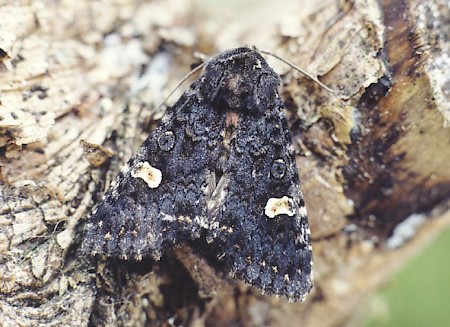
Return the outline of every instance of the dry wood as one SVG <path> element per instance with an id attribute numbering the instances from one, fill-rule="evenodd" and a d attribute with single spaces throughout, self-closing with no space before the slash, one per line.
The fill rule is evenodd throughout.
<path id="1" fill-rule="evenodd" d="M 85 326 L 89 324 L 111 326 L 169 325 L 198 326 L 344 326 L 353 322 L 363 302 L 409 258 L 435 237 L 450 221 L 450 171 L 447 164 L 450 156 L 449 45 L 449 10 L 444 0 L 326 1 L 257 1 L 236 5 L 184 0 L 136 1 L 14 1 L 0 5 L 0 322 L 4 326 Z M 290 119 L 313 237 L 316 284 L 306 302 L 294 304 L 264 296 L 220 275 L 194 254 L 183 250 L 155 264 L 147 263 L 136 266 L 107 261 L 94 262 L 79 253 L 82 230 L 91 209 L 125 161 L 140 144 L 163 113 L 157 106 L 188 70 L 196 50 L 211 55 L 241 45 L 253 45 L 281 56 L 319 77 L 327 85 L 343 92 L 331 94 L 283 64 L 267 58 L 283 80 L 283 94 Z M 401 228 L 416 231 L 409 238 L 402 236 Z M 212 290 L 214 283 L 225 284 Z M 170 101 L 182 93 L 180 88 Z"/>

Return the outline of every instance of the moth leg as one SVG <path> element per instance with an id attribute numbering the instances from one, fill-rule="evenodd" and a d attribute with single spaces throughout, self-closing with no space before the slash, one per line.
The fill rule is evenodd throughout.
<path id="1" fill-rule="evenodd" d="M 215 297 L 219 293 L 233 293 L 233 281 L 232 281 L 220 271 L 211 266 L 206 259 L 195 252 L 190 247 L 183 245 L 174 249 L 175 256 L 185 267 L 198 287 L 198 294 L 200 298 L 206 299 Z"/>

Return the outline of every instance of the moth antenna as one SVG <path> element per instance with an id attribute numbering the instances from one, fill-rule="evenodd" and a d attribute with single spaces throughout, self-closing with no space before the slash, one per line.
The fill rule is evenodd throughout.
<path id="1" fill-rule="evenodd" d="M 179 256 L 203 251 L 206 243 L 211 263 L 208 272 L 230 276 L 276 297 L 285 297 L 292 301 L 303 300 L 313 286 L 312 253 L 310 230 L 303 198 L 291 136 L 279 89 L 279 77 L 270 67 L 263 56 L 246 46 L 223 52 L 193 70 L 176 87 L 203 68 L 204 72 L 172 107 L 120 172 L 90 217 L 83 240 L 82 248 L 85 255 L 110 257 L 135 262 L 147 258 L 156 262 L 163 257 Z M 219 92 L 221 104 L 210 99 Z M 283 228 L 283 234 L 270 232 L 279 227 Z M 182 253 L 176 249 L 183 245 L 187 247 Z M 274 253 L 274 249 L 287 249 L 282 253 Z M 229 142 L 231 132 L 235 132 L 233 142 Z M 211 293 L 207 284 L 204 296 Z M 250 229 L 252 236 L 251 242 L 247 241 Z M 186 268 L 195 268 L 192 263 Z"/>
<path id="2" fill-rule="evenodd" d="M 158 109 L 164 105 L 165 103 L 173 94 L 183 83 L 198 71 L 203 68 L 206 64 L 208 62 L 204 62 L 202 63 L 193 69 L 183 77 L 180 81 L 173 89 L 163 100 L 156 108 L 157 109 Z"/>
<path id="3" fill-rule="evenodd" d="M 255 50 L 257 51 L 264 54 L 269 55 L 283 62 L 299 72 L 318 84 L 319 85 L 326 90 L 332 93 L 337 93 L 341 92 L 339 90 L 335 90 L 328 87 L 315 77 L 311 75 L 311 74 L 300 68 L 291 62 L 277 55 L 267 51 L 257 49 L 259 50 Z"/>

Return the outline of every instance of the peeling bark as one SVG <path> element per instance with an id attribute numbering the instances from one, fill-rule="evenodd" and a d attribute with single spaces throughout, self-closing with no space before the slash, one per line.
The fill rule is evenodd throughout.
<path id="1" fill-rule="evenodd" d="M 0 6 L 0 315 L 3 326 L 76 325 L 132 326 L 174 325 L 195 326 L 290 326 L 297 322 L 303 326 L 345 326 L 353 322 L 362 303 L 406 261 L 450 223 L 450 171 L 450 145 L 449 58 L 449 7 L 441 0 L 423 2 L 410 0 L 309 2 L 259 2 L 253 7 L 212 7 L 211 2 L 170 1 L 85 1 L 68 2 L 36 1 L 13 2 Z M 122 165 L 138 147 L 164 112 L 157 106 L 195 62 L 193 51 L 201 51 L 209 55 L 248 43 L 277 54 L 316 75 L 329 86 L 342 92 L 335 94 L 326 91 L 285 65 L 267 58 L 283 80 L 283 94 L 298 155 L 297 160 L 312 232 L 316 283 L 306 302 L 294 304 L 265 296 L 225 276 L 192 251 L 182 248 L 156 262 L 145 261 L 139 264 L 106 260 L 93 261 L 79 252 L 83 227 L 92 209 Z M 399 232 L 403 225 L 417 230 L 411 239 L 404 239 Z M 181 87 L 169 101 L 173 101 L 184 91 Z"/>

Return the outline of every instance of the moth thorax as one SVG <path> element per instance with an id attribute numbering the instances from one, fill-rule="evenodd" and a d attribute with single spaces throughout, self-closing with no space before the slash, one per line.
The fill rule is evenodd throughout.
<path id="1" fill-rule="evenodd" d="M 222 85 L 223 89 L 222 99 L 225 101 L 229 109 L 239 111 L 245 108 L 251 101 L 253 97 L 253 86 L 251 81 L 245 76 L 241 74 L 229 74 L 225 79 Z"/>
<path id="2" fill-rule="evenodd" d="M 254 116 L 262 116 L 268 110 L 279 105 L 279 97 L 277 89 L 279 79 L 269 74 L 262 74 L 260 70 L 252 70 L 250 71 L 228 72 L 223 78 L 220 84 L 214 100 L 218 106 L 226 110 L 238 113 L 248 114 Z"/>

